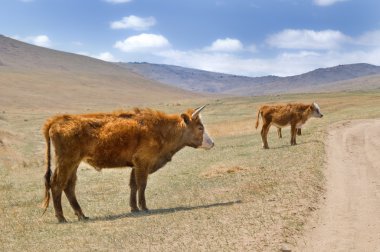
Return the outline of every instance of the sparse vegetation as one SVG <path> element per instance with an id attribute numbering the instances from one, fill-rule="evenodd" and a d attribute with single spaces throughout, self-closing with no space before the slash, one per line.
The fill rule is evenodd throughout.
<path id="1" fill-rule="evenodd" d="M 210 105 L 203 113 L 204 122 L 216 145 L 212 150 L 206 151 L 187 148 L 175 155 L 171 163 L 150 177 L 146 193 L 149 200 L 150 213 L 130 214 L 129 209 L 129 169 L 111 169 L 98 172 L 86 165 L 81 165 L 78 172 L 77 194 L 84 211 L 91 219 L 86 222 L 78 222 L 67 200 L 63 197 L 63 206 L 69 224 L 57 224 L 52 206 L 43 217 L 39 206 L 43 200 L 44 144 L 40 129 L 45 119 L 60 108 L 39 110 L 35 108 L 7 108 L 0 122 L 0 160 L 0 228 L 2 232 L 0 239 L 0 251 L 11 251 L 74 250 L 129 250 L 160 251 L 205 250 L 212 251 L 231 250 L 278 251 L 284 243 L 294 244 L 297 236 L 301 233 L 308 216 L 316 209 L 324 187 L 323 164 L 325 155 L 324 144 L 327 129 L 333 122 L 358 118 L 380 117 L 380 92 L 355 92 L 351 93 L 309 94 L 237 98 L 229 98 L 207 101 Z M 256 109 L 262 103 L 290 101 L 308 102 L 317 101 L 326 117 L 322 119 L 308 121 L 296 146 L 290 146 L 289 129 L 283 129 L 283 139 L 278 139 L 274 127 L 270 131 L 271 150 L 262 150 L 259 132 L 254 127 Z M 182 101 L 173 105 L 160 104 L 153 107 L 169 112 L 181 113 L 184 109 L 202 104 L 205 100 Z M 86 104 L 77 107 L 76 112 L 84 112 L 88 106 L 93 111 L 119 109 L 106 104 Z"/>

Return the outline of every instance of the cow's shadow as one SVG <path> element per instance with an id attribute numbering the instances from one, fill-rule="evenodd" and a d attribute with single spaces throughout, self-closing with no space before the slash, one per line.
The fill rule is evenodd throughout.
<path id="1" fill-rule="evenodd" d="M 324 143 L 323 141 L 317 140 L 311 140 L 309 141 L 301 142 L 297 142 L 296 146 L 300 146 L 312 143 Z M 294 147 L 288 143 L 287 144 L 283 144 L 279 146 L 278 146 L 271 147 L 270 145 L 270 149 L 278 149 L 289 148 Z"/>
<path id="2" fill-rule="evenodd" d="M 226 202 L 220 203 L 216 203 L 204 205 L 195 206 L 183 207 L 168 208 L 158 209 L 154 209 L 147 211 L 142 211 L 134 213 L 131 212 L 112 215 L 103 216 L 95 217 L 89 219 L 88 222 L 97 221 L 109 221 L 126 218 L 138 218 L 153 215 L 161 215 L 170 214 L 178 212 L 189 211 L 200 209 L 204 209 L 218 207 L 222 207 L 229 206 L 235 204 L 239 204 L 243 202 L 241 200 L 237 200 L 235 201 Z"/>

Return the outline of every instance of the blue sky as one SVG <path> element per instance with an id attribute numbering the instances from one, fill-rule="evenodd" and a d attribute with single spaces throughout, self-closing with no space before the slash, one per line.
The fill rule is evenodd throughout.
<path id="1" fill-rule="evenodd" d="M 170 64 L 212 71 L 251 76 L 274 75 L 285 76 L 299 74 L 321 67 L 362 62 L 380 65 L 380 0 L 374 0 L 143 0 L 2 0 L 0 11 L 0 34 L 38 45 L 54 49 L 86 55 L 108 61 L 143 62 Z"/>

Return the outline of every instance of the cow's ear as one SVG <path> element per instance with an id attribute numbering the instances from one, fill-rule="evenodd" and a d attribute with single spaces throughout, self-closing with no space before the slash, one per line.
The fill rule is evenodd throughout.
<path id="1" fill-rule="evenodd" d="M 189 124 L 190 122 L 190 118 L 188 114 L 183 113 L 182 115 L 181 113 L 181 116 L 186 124 Z"/>

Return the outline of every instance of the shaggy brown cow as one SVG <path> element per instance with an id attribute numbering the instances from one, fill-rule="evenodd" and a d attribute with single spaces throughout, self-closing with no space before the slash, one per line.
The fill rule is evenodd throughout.
<path id="1" fill-rule="evenodd" d="M 44 124 L 43 132 L 46 140 L 47 150 L 46 154 L 47 166 L 45 177 L 45 198 L 43 204 L 45 212 L 49 204 L 51 189 L 56 218 L 61 222 L 66 222 L 62 209 L 61 200 L 62 191 L 64 191 L 79 220 L 87 219 L 78 203 L 75 193 L 75 187 L 77 176 L 77 169 L 81 161 L 85 161 L 96 169 L 123 167 L 133 167 L 130 178 L 130 206 L 132 212 L 142 210 L 147 211 L 145 192 L 148 174 L 155 172 L 169 162 L 174 154 L 186 146 L 197 148 L 199 147 L 209 149 L 213 147 L 214 143 L 207 133 L 201 121 L 200 112 L 205 106 L 193 110 L 189 109 L 186 113 L 179 115 L 170 115 L 150 109 L 134 109 L 133 111 L 121 112 L 78 115 L 64 115 L 53 117 Z M 55 147 L 56 164 L 54 172 L 51 177 L 52 172 L 50 168 L 51 162 L 50 152 L 51 146 L 50 141 Z M 138 191 L 138 209 L 136 196 Z"/>
<path id="2" fill-rule="evenodd" d="M 259 123 L 259 119 L 261 115 L 263 123 L 261 133 L 263 148 L 268 149 L 267 135 L 272 124 L 279 128 L 281 128 L 290 125 L 291 127 L 291 145 L 296 145 L 296 137 L 297 129 L 301 128 L 304 123 L 311 117 L 315 117 L 320 118 L 324 116 L 320 111 L 318 104 L 314 103 L 310 104 L 306 104 L 294 103 L 295 104 L 279 105 L 265 105 L 261 107 L 258 111 L 256 123 L 255 127 L 257 130 Z"/>

